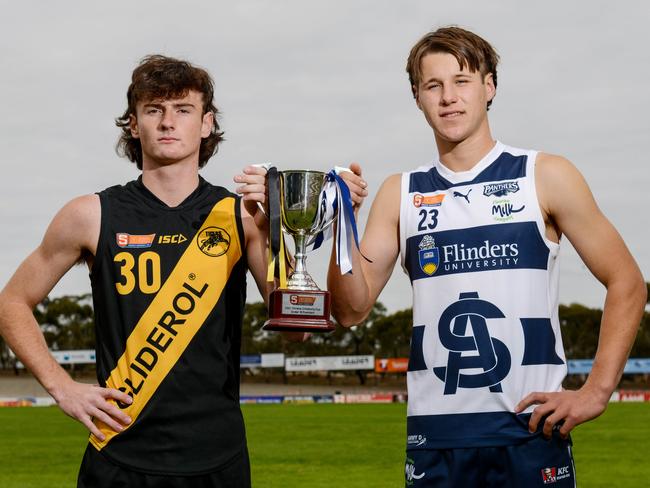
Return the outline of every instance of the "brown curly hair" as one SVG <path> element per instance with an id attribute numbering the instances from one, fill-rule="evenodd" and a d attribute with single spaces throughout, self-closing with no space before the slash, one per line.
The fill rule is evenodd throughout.
<path id="1" fill-rule="evenodd" d="M 446 53 L 453 54 L 462 70 L 466 67 L 472 72 L 479 71 L 483 77 L 491 72 L 495 89 L 497 85 L 497 65 L 499 61 L 499 56 L 493 47 L 481 37 L 474 33 L 456 26 L 446 26 L 427 34 L 416 43 L 411 50 L 407 61 L 406 70 L 409 76 L 413 96 L 417 98 L 417 88 L 421 80 L 421 59 L 429 53 Z M 493 101 L 489 100 L 486 105 L 488 109 Z"/>
<path id="2" fill-rule="evenodd" d="M 202 94 L 203 104 L 203 114 L 211 113 L 213 117 L 213 125 L 211 133 L 208 137 L 202 139 L 199 154 L 199 167 L 203 167 L 217 151 L 218 145 L 223 139 L 223 134 L 217 121 L 218 110 L 213 101 L 214 91 L 213 81 L 207 71 L 182 60 L 156 54 L 144 57 L 132 73 L 132 80 L 127 92 L 127 108 L 122 116 L 115 119 L 116 125 L 122 129 L 122 133 L 116 145 L 116 150 L 120 156 L 125 156 L 137 165 L 138 169 L 142 169 L 142 149 L 140 140 L 132 136 L 130 128 L 131 116 L 136 116 L 136 107 L 138 102 L 160 99 L 172 99 L 184 97 L 190 90 L 194 90 Z"/>

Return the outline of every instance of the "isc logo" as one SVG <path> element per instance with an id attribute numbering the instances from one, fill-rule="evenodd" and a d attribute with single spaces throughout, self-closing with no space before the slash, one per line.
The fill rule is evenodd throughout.
<path id="1" fill-rule="evenodd" d="M 159 244 L 178 244 L 187 241 L 187 238 L 182 234 L 175 234 L 173 235 L 163 235 L 159 236 L 158 243 Z"/>

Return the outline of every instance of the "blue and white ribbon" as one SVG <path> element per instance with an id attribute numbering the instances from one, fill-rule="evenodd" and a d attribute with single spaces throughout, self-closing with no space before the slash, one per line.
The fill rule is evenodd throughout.
<path id="1" fill-rule="evenodd" d="M 321 193 L 321 202 L 317 217 L 318 227 L 322 226 L 334 219 L 336 213 L 336 234 L 335 238 L 336 262 L 342 274 L 346 274 L 352 271 L 352 260 L 353 244 L 359 250 L 359 243 L 357 227 L 350 192 L 346 182 L 338 175 L 343 171 L 350 171 L 346 168 L 336 167 L 327 174 L 327 181 Z M 311 244 L 311 249 L 317 249 L 326 240 L 333 236 L 331 224 L 316 235 Z"/>

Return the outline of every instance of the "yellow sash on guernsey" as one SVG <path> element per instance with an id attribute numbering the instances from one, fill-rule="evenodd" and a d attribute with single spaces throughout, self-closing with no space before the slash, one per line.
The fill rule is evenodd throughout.
<path id="1" fill-rule="evenodd" d="M 131 405 L 116 403 L 132 420 L 132 425 L 164 379 L 181 356 L 218 301 L 234 267 L 241 257 L 242 253 L 235 216 L 235 198 L 229 197 L 221 200 L 215 205 L 167 279 L 127 339 L 125 351 L 107 380 L 106 387 L 123 390 L 134 398 Z M 104 442 L 90 435 L 90 442 L 98 451 L 106 446 L 118 433 L 96 418 L 95 423 L 106 436 Z"/>

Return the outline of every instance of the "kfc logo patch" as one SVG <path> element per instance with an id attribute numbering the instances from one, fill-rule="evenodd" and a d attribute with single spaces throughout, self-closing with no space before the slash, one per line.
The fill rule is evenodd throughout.
<path id="1" fill-rule="evenodd" d="M 546 484 L 554 483 L 557 481 L 556 468 L 554 467 L 552 468 L 544 468 L 541 470 L 543 483 Z"/>
<path id="2" fill-rule="evenodd" d="M 542 480 L 544 484 L 551 484 L 561 480 L 567 478 L 571 477 L 571 473 L 570 466 L 568 465 L 559 468 L 553 467 L 543 468 L 541 471 L 542 476 Z"/>

